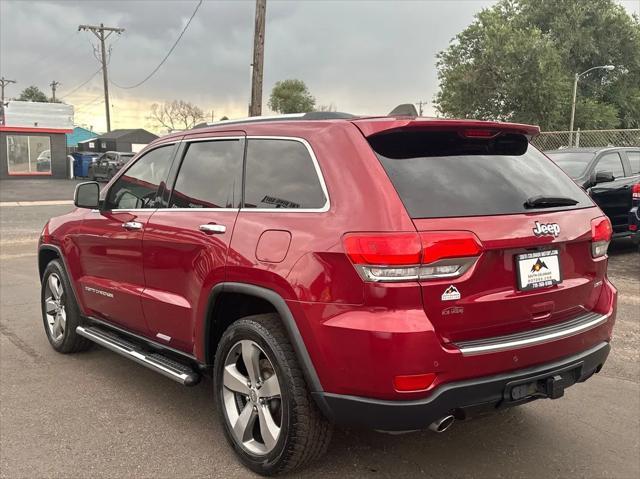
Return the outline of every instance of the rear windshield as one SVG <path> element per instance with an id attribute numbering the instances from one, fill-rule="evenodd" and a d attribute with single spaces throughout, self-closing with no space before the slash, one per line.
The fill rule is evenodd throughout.
<path id="1" fill-rule="evenodd" d="M 527 143 L 525 138 L 519 135 L 505 135 L 492 140 L 463 138 L 456 132 L 401 131 L 376 135 L 368 139 L 412 218 L 430 218 L 513 214 L 538 211 L 553 211 L 589 207 L 593 204 L 584 191 L 579 187 L 545 156 Z M 570 198 L 577 201 L 576 205 L 547 208 L 526 208 L 525 203 L 536 196 Z"/>
<path id="2" fill-rule="evenodd" d="M 589 164 L 594 157 L 594 153 L 588 152 L 547 152 L 546 154 L 572 178 L 578 178 L 584 174 Z"/>

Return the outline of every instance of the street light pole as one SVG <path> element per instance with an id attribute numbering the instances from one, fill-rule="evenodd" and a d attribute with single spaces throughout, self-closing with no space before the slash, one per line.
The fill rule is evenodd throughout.
<path id="1" fill-rule="evenodd" d="M 575 113 L 577 90 L 578 82 L 580 78 L 584 76 L 590 72 L 597 69 L 603 69 L 607 71 L 612 71 L 616 67 L 613 65 L 604 65 L 602 66 L 596 66 L 589 69 L 579 74 L 577 72 L 575 75 L 572 104 L 570 124 L 570 131 L 569 146 L 572 146 L 573 142 L 573 134 Z"/>

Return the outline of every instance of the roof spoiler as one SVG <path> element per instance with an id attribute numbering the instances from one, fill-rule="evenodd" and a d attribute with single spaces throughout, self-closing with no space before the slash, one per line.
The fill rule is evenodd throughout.
<path id="1" fill-rule="evenodd" d="M 468 132 L 474 136 L 489 138 L 500 133 L 523 134 L 529 141 L 540 133 L 540 127 L 524 124 L 496 122 L 490 121 L 445 119 L 441 118 L 383 118 L 357 119 L 353 122 L 361 131 L 366 138 L 380 133 L 404 130 L 422 129 L 437 130 L 458 130 L 462 132 Z"/>

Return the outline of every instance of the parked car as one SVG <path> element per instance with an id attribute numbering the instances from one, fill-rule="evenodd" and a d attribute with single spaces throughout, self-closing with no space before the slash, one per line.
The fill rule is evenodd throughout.
<path id="1" fill-rule="evenodd" d="M 334 423 L 403 432 L 427 427 L 441 433 L 458 420 L 539 399 L 562 397 L 566 388 L 588 379 L 605 364 L 615 319 L 617 293 L 606 274 L 611 223 L 586 193 L 528 141 L 539 128 L 521 124 L 401 117 L 360 118 L 331 112 L 275 118 L 228 122 L 162 137 L 148 146 L 100 191 L 96 182 L 79 184 L 74 199 L 77 210 L 47 222 L 39 242 L 42 315 L 47 338 L 56 352 L 69 353 L 85 350 L 94 342 L 185 385 L 197 384 L 202 374 L 213 374 L 213 393 L 228 442 L 244 464 L 265 476 L 295 470 L 325 454 Z M 590 411 L 577 409 L 570 414 L 587 417 Z"/>
<path id="2" fill-rule="evenodd" d="M 115 174 L 121 168 L 135 156 L 135 153 L 129 152 L 118 152 L 110 151 L 97 158 L 89 165 L 88 177 L 95 181 L 102 180 L 110 180 Z"/>
<path id="3" fill-rule="evenodd" d="M 51 150 L 44 150 L 38 155 L 36 162 L 36 172 L 51 172 Z"/>
<path id="4" fill-rule="evenodd" d="M 576 148 L 548 151 L 544 152 L 582 187 L 587 191 L 612 222 L 614 238 L 629 236 L 629 213 L 632 207 L 631 191 L 633 186 L 640 182 L 640 147 L 607 147 L 605 148 Z"/>

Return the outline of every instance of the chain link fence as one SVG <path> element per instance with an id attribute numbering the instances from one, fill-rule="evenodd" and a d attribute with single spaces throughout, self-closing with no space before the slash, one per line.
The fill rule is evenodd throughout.
<path id="1" fill-rule="evenodd" d="M 532 140 L 532 144 L 542 151 L 571 147 L 595 147 L 618 146 L 640 146 L 640 129 L 617 129 L 615 130 L 577 130 L 572 133 L 568 131 L 563 131 L 541 132 L 541 134 Z"/>

